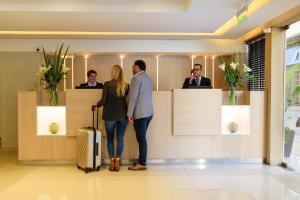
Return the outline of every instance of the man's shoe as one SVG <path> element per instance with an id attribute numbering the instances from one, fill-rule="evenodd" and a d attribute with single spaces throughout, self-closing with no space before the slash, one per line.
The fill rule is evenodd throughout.
<path id="1" fill-rule="evenodd" d="M 138 163 L 136 165 L 132 165 L 128 167 L 128 170 L 147 170 L 147 167 L 144 165 L 142 165 Z"/>
<path id="2" fill-rule="evenodd" d="M 132 165 L 134 166 L 138 164 L 137 160 L 136 162 L 135 160 Z"/>

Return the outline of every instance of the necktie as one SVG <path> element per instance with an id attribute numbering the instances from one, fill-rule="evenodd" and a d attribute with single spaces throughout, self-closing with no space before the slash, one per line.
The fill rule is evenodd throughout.
<path id="1" fill-rule="evenodd" d="M 199 79 L 198 78 L 194 79 L 196 80 L 196 85 L 199 86 Z"/>

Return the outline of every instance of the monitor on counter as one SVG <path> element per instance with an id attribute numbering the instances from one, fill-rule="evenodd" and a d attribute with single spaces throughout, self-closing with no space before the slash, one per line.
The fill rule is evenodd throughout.
<path id="1" fill-rule="evenodd" d="M 98 87 L 96 86 L 92 87 L 82 86 L 75 86 L 75 89 L 102 89 L 102 87 Z"/>
<path id="2" fill-rule="evenodd" d="M 212 86 L 189 86 L 188 89 L 212 89 Z"/>

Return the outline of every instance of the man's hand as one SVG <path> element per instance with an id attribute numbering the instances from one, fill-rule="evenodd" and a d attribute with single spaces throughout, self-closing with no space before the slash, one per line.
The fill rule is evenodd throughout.
<path id="1" fill-rule="evenodd" d="M 193 79 L 195 78 L 193 74 L 192 74 L 189 80 L 190 85 L 191 84 Z"/>
<path id="2" fill-rule="evenodd" d="M 133 123 L 133 117 L 132 116 L 128 116 L 128 121 L 131 123 Z"/>

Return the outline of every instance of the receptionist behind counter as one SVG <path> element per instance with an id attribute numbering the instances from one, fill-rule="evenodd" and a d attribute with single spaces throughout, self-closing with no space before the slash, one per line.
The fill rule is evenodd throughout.
<path id="1" fill-rule="evenodd" d="M 202 65 L 200 64 L 194 64 L 192 71 L 191 77 L 185 79 L 185 80 L 182 87 L 184 90 L 184 88 L 197 87 L 211 87 L 211 83 L 210 79 L 205 77 L 201 76 L 202 69 Z"/>
<path id="2" fill-rule="evenodd" d="M 85 83 L 80 84 L 80 88 L 91 88 L 89 87 L 94 88 L 98 88 L 103 89 L 103 84 L 96 81 L 97 76 L 97 72 L 94 70 L 89 70 L 87 73 L 87 75 L 88 81 Z"/>

